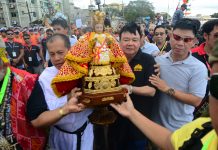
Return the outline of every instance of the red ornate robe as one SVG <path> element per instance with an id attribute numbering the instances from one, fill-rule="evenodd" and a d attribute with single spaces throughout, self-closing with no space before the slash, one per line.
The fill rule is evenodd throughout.
<path id="1" fill-rule="evenodd" d="M 17 141 L 21 146 L 24 150 L 43 150 L 45 146 L 46 140 L 46 135 L 44 131 L 45 130 L 35 128 L 33 127 L 26 117 L 26 107 L 27 101 L 32 91 L 35 84 L 35 82 L 38 78 L 38 75 L 34 75 L 27 72 L 23 70 L 21 70 L 11 67 L 11 70 L 14 75 L 14 77 L 12 80 L 12 87 L 11 106 L 11 110 L 10 114 L 11 120 L 12 131 Z"/>
<path id="2" fill-rule="evenodd" d="M 97 40 L 100 45 L 99 47 L 106 45 L 105 46 L 110 49 L 109 55 L 110 59 L 110 63 L 112 67 L 114 67 L 117 73 L 120 74 L 120 84 L 129 84 L 134 81 L 135 77 L 133 73 L 123 52 L 119 46 L 119 43 L 108 33 L 106 33 L 98 34 L 94 32 L 90 32 L 81 37 L 75 45 L 71 47 L 71 48 L 65 58 L 65 60 L 66 60 L 64 64 L 61 68 L 58 74 L 52 81 L 51 85 L 55 93 L 58 97 L 62 96 L 70 92 L 73 88 L 77 86 L 80 79 L 88 74 L 89 64 L 91 63 L 97 65 L 105 65 L 102 62 L 98 63 L 98 58 L 100 57 L 100 53 L 98 47 L 96 47 L 96 42 Z"/>

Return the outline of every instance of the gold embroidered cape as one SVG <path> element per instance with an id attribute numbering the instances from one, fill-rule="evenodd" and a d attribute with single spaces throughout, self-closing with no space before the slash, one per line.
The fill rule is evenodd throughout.
<path id="1" fill-rule="evenodd" d="M 115 38 L 114 38 L 108 33 L 106 33 L 98 34 L 94 32 L 91 32 L 84 35 L 79 39 L 75 45 L 71 47 L 65 58 L 65 62 L 59 71 L 57 75 L 52 81 L 51 85 L 55 93 L 58 97 L 62 96 L 68 93 L 75 87 L 80 83 L 82 77 L 87 76 L 88 74 L 89 65 L 105 65 L 104 63 L 100 62 L 98 62 L 99 52 L 95 44 L 97 42 L 101 44 L 105 44 L 105 42 L 110 51 L 109 50 L 110 63 L 115 69 L 118 75 L 119 73 L 120 75 L 120 84 L 130 84 L 135 78 L 134 74 L 132 71 L 124 54 Z"/>

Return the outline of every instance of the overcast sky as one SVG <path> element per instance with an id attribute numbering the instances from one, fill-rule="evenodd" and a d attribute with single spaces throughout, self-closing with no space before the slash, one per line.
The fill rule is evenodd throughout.
<path id="1" fill-rule="evenodd" d="M 201 14 L 204 15 L 210 15 L 214 13 L 218 13 L 218 0 L 189 0 L 191 5 L 191 15 Z M 155 12 L 167 12 L 172 16 L 177 6 L 179 1 L 182 2 L 182 0 L 147 0 L 152 3 L 155 9 Z M 88 8 L 88 6 L 90 3 L 90 1 L 93 1 L 93 5 L 95 1 L 96 0 L 70 0 L 74 2 L 75 6 L 82 8 Z M 102 5 L 105 1 L 106 4 L 109 4 L 113 2 L 119 3 L 123 3 L 122 2 L 126 5 L 130 2 L 128 1 L 133 1 L 135 0 L 101 0 Z"/>

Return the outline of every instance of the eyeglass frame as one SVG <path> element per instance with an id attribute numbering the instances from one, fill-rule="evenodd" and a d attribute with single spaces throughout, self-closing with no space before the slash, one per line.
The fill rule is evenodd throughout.
<path id="1" fill-rule="evenodd" d="M 181 41 L 181 39 L 184 43 L 188 43 L 194 40 L 194 36 L 192 39 L 192 37 L 188 37 L 184 38 L 174 33 L 172 33 L 172 35 L 173 39 L 177 41 Z M 176 39 L 175 36 L 179 37 Z M 179 38 L 179 39 L 178 40 L 178 38 Z M 187 42 L 187 40 L 188 40 L 188 41 Z"/>
<path id="2" fill-rule="evenodd" d="M 10 32 L 12 33 L 5 33 L 8 35 L 14 35 L 14 32 Z"/>
<path id="3" fill-rule="evenodd" d="M 155 32 L 154 35 L 157 36 L 159 35 L 162 36 L 166 33 L 163 32 Z"/>

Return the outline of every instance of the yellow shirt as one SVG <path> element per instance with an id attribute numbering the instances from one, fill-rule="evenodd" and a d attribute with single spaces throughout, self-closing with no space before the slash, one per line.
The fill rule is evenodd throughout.
<path id="1" fill-rule="evenodd" d="M 211 121 L 211 119 L 207 117 L 203 118 L 204 117 L 197 119 L 196 120 L 185 125 L 179 129 L 174 132 L 171 137 L 171 142 L 175 150 L 177 150 L 182 146 L 184 142 L 191 138 L 191 135 L 196 128 L 203 129 L 202 124 L 206 123 L 207 122 Z M 202 146 L 201 150 L 218 150 L 218 139 L 215 130 L 212 130 L 204 136 L 201 140 L 203 147 Z"/>

